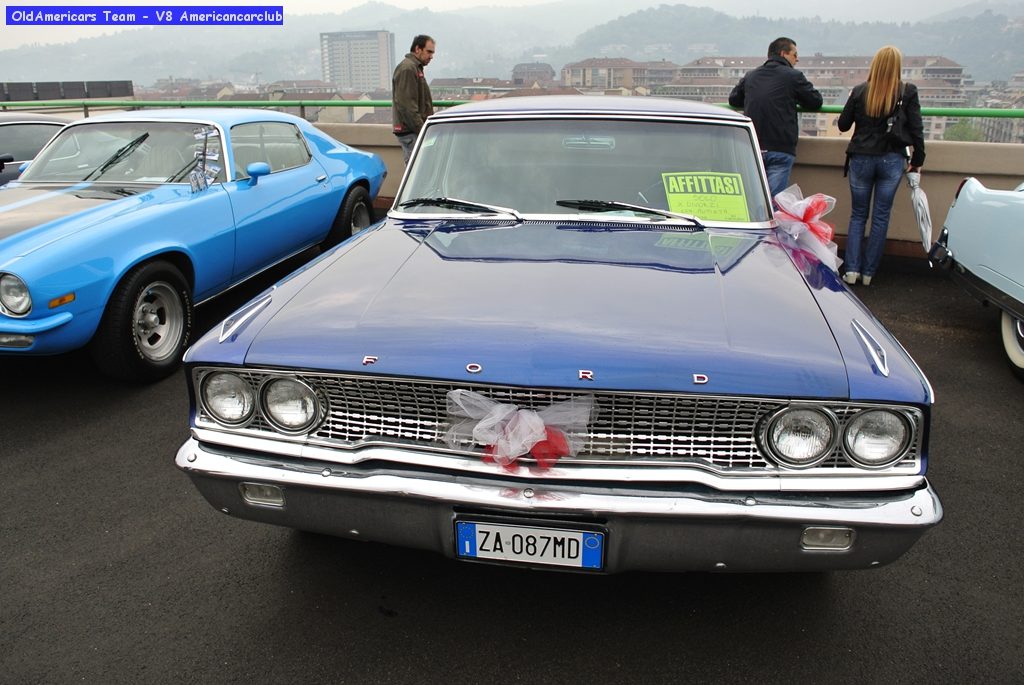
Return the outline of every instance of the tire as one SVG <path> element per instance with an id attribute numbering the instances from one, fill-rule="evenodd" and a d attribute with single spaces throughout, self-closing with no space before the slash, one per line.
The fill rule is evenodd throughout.
<path id="1" fill-rule="evenodd" d="M 1015 374 L 1020 380 L 1024 381 L 1024 321 L 1003 310 L 1001 322 L 1002 339 L 1007 358 Z"/>
<path id="2" fill-rule="evenodd" d="M 169 375 L 177 369 L 192 335 L 193 311 L 190 289 L 180 271 L 167 261 L 155 261 L 140 265 L 128 272 L 114 290 L 90 346 L 90 352 L 98 368 L 106 375 L 129 381 L 154 381 Z"/>
<path id="3" fill-rule="evenodd" d="M 373 223 L 374 218 L 372 205 L 368 191 L 362 185 L 355 185 L 349 191 L 342 202 L 328 235 L 320 246 L 325 249 L 333 246 L 345 240 Z"/>

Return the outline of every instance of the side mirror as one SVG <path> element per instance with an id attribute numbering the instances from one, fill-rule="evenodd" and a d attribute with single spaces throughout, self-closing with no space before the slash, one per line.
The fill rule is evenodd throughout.
<path id="1" fill-rule="evenodd" d="M 29 166 L 31 162 L 27 161 L 22 163 L 19 167 L 19 174 L 25 172 L 25 171 Z"/>
<path id="2" fill-rule="evenodd" d="M 249 177 L 249 185 L 252 186 L 257 184 L 259 177 L 265 176 L 271 174 L 271 169 L 268 163 L 264 162 L 252 162 L 246 168 L 246 172 Z"/>

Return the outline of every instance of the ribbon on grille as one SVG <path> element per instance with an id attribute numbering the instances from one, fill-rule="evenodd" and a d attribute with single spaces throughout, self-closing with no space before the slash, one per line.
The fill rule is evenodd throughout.
<path id="1" fill-rule="evenodd" d="M 444 438 L 449 447 L 456 448 L 469 442 L 484 446 L 484 459 L 508 468 L 521 457 L 530 455 L 540 468 L 550 468 L 562 457 L 578 454 L 584 440 L 577 435 L 585 430 L 592 417 L 594 406 L 593 396 L 586 396 L 552 404 L 537 411 L 520 408 L 516 405 L 496 402 L 479 393 L 457 389 L 447 392 L 447 411 L 452 423 Z"/>
<path id="2" fill-rule="evenodd" d="M 798 185 L 793 184 L 773 198 L 778 208 L 774 214 L 779 223 L 778 233 L 784 244 L 805 250 L 813 254 L 821 262 L 837 272 L 842 260 L 837 257 L 837 246 L 833 241 L 834 227 L 820 219 L 833 209 L 836 202 L 835 198 L 819 193 L 804 198 Z"/>

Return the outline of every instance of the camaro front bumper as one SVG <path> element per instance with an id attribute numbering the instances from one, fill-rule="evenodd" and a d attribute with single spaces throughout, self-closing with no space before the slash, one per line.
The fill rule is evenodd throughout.
<path id="1" fill-rule="evenodd" d="M 488 478 L 392 466 L 370 467 L 300 460 L 210 445 L 191 438 L 179 450 L 175 460 L 213 507 L 232 516 L 304 530 L 433 551 L 455 557 L 455 518 L 478 518 L 523 526 L 561 524 L 600 529 L 607 534 L 603 571 L 813 571 L 877 567 L 897 559 L 943 517 L 940 501 L 925 479 L 916 488 L 885 492 L 722 492 L 703 486 L 588 483 L 573 484 L 505 479 L 498 473 Z M 847 549 L 811 549 L 801 542 L 807 527 L 850 529 L 852 542 Z M 251 502 L 242 495 L 241 483 L 278 486 L 284 502 L 275 506 Z"/>

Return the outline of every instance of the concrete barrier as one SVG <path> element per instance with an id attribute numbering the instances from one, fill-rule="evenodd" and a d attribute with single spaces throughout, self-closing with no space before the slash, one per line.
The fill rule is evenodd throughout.
<path id="1" fill-rule="evenodd" d="M 933 230 L 932 240 L 937 237 L 959 184 L 965 177 L 974 176 L 988 187 L 1011 190 L 1024 180 L 1024 145 L 1017 144 L 928 141 L 926 145 L 926 160 L 922 170 L 922 186 L 928 198 Z M 836 198 L 836 208 L 824 218 L 836 228 L 840 245 L 844 244 L 850 209 L 850 195 L 848 181 L 843 175 L 847 138 L 801 138 L 797 149 L 797 161 L 790 182 L 797 183 L 805 194 L 821 192 Z M 925 257 L 907 183 L 902 182 L 896 197 L 888 234 L 887 254 Z"/>
<path id="2" fill-rule="evenodd" d="M 927 143 L 927 156 L 922 175 L 922 185 L 929 199 L 933 229 L 933 239 L 937 236 L 959 183 L 967 176 L 974 176 L 988 187 L 1011 190 L 1024 180 L 1024 145 L 1016 144 L 931 141 Z M 821 192 L 836 198 L 836 207 L 825 219 L 836 227 L 838 244 L 844 245 L 850 209 L 849 181 L 842 176 L 848 139 L 803 137 L 800 141 L 791 182 L 798 184 L 805 195 Z M 389 207 L 397 191 L 404 169 L 401 148 L 388 125 L 324 123 L 317 126 L 337 139 L 357 147 L 377 153 L 384 160 L 389 172 L 376 206 L 382 208 Z M 911 257 L 925 257 L 906 182 L 902 183 L 896 198 L 888 236 L 887 253 Z"/>

